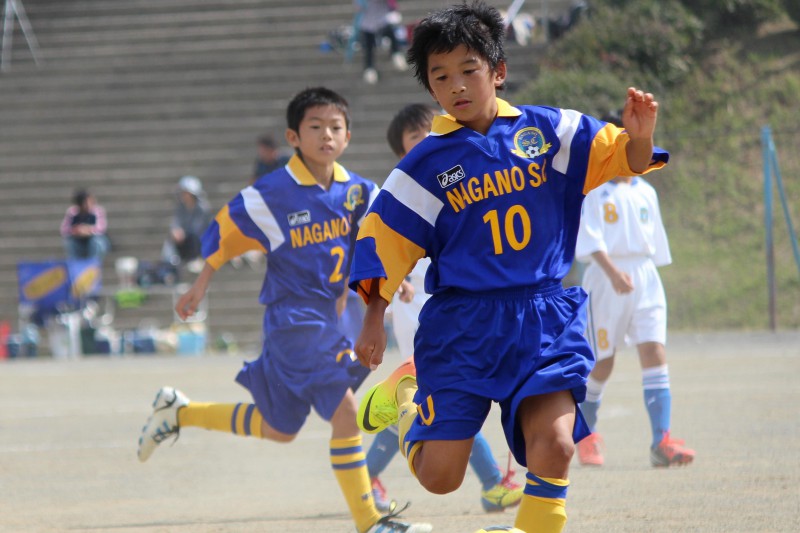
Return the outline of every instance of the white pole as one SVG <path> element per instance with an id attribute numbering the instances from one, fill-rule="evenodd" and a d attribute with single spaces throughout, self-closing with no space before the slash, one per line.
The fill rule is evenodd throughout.
<path id="1" fill-rule="evenodd" d="M 4 10 L 4 18 L 2 42 L 2 56 L 0 60 L 0 70 L 4 71 L 8 70 L 10 63 L 10 58 L 13 35 L 13 4 L 12 0 L 6 0 Z"/>
<path id="2" fill-rule="evenodd" d="M 0 59 L 0 71 L 6 71 L 10 69 L 10 65 L 13 35 L 13 16 L 17 18 L 35 63 L 39 66 L 39 48 L 38 43 L 23 6 L 21 0 L 5 0 L 2 46 L 2 55 Z"/>

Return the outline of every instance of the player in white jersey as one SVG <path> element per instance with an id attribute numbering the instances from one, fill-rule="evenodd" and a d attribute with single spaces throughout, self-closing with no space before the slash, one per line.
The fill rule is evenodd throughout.
<path id="1" fill-rule="evenodd" d="M 636 344 L 642 369 L 644 398 L 652 428 L 651 463 L 660 467 L 690 463 L 696 453 L 670 436 L 671 394 L 665 347 L 667 314 L 666 298 L 657 267 L 670 264 L 672 260 L 655 189 L 641 177 L 618 177 L 590 192 L 585 198 L 576 246 L 576 259 L 590 264 L 585 271 L 582 284 L 589 296 L 589 336 L 594 348 L 597 362 L 588 379 L 586 399 L 580 406 L 592 433 L 577 445 L 579 461 L 585 465 L 603 465 L 602 439 L 595 429 L 598 411 L 604 389 L 612 371 L 616 350 L 627 344 Z"/>

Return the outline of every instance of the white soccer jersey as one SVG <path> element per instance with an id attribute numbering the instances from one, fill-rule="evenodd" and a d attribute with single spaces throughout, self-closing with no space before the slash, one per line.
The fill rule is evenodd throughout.
<path id="1" fill-rule="evenodd" d="M 662 283 L 656 267 L 672 263 L 655 189 L 643 179 L 636 177 L 630 184 L 607 182 L 588 194 L 584 203 L 576 246 L 576 259 L 591 262 L 584 274 L 582 285 L 589 295 L 588 317 L 591 341 L 598 361 L 610 357 L 622 346 L 647 342 L 666 343 L 667 304 Z M 598 251 L 606 252 L 617 267 L 629 275 L 634 288 L 631 293 L 617 294 L 605 272 L 593 259 L 591 254 Z"/>
<path id="2" fill-rule="evenodd" d="M 414 296 L 411 302 L 402 302 L 399 298 L 399 294 L 395 294 L 392 304 L 392 326 L 401 356 L 404 359 L 414 354 L 414 337 L 419 325 L 419 314 L 425 302 L 432 296 L 426 293 L 424 287 L 424 280 L 427 270 L 431 263 L 430 258 L 422 258 L 417 263 L 408 276 L 410 282 L 414 289 Z"/>
<path id="3" fill-rule="evenodd" d="M 624 183 L 607 182 L 589 193 L 585 198 L 576 246 L 576 257 L 579 261 L 590 262 L 592 253 L 603 250 L 612 258 L 650 257 L 657 267 L 671 264 L 671 256 L 667 238 L 660 212 L 656 190 L 641 177 L 634 177 L 630 184 Z"/>

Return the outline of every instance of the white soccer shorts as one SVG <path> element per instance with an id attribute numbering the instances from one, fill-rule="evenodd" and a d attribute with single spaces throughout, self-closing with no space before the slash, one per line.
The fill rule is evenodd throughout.
<path id="1" fill-rule="evenodd" d="M 589 296 L 588 318 L 589 338 L 598 361 L 612 356 L 616 350 L 627 345 L 636 345 L 646 342 L 657 342 L 666 345 L 667 310 L 666 299 L 661 279 L 653 262 L 648 258 L 615 258 L 610 258 L 618 268 L 631 276 L 634 287 L 631 293 L 619 295 L 615 292 L 608 277 L 596 263 L 592 262 L 584 273 L 583 286 Z"/>

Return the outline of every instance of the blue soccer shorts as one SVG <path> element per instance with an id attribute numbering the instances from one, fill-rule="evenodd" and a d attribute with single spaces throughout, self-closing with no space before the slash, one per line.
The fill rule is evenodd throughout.
<path id="1" fill-rule="evenodd" d="M 415 340 L 415 359 L 419 389 L 415 397 L 419 413 L 406 437 L 411 442 L 430 440 L 459 440 L 471 438 L 481 429 L 493 401 L 501 405 L 503 427 L 507 442 L 518 463 L 526 466 L 524 437 L 516 418 L 520 403 L 527 397 L 565 390 L 570 390 L 577 405 L 585 398 L 586 380 L 594 364 L 594 357 L 584 333 L 586 328 L 586 294 L 579 286 L 564 290 L 559 283 L 543 288 L 471 293 L 452 290 L 435 295 L 427 302 L 420 315 L 420 325 Z M 576 442 L 590 433 L 578 407 L 573 435 Z"/>
<path id="2" fill-rule="evenodd" d="M 345 396 L 347 389 L 357 390 L 370 371 L 359 364 L 352 349 L 352 342 L 338 330 L 335 314 L 330 315 L 329 309 L 287 307 L 269 309 L 265 315 L 265 338 L 260 358 L 245 364 L 236 377 L 236 381 L 249 390 L 259 411 L 270 426 L 283 433 L 294 434 L 298 432 L 307 418 L 312 407 L 324 420 L 329 421 Z"/>

